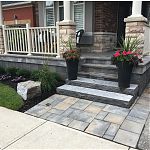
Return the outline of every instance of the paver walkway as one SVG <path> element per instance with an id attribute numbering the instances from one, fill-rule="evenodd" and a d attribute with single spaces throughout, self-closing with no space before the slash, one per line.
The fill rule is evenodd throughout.
<path id="1" fill-rule="evenodd" d="M 55 123 L 38 118 L 29 115 L 14 111 L 1 107 L 0 108 L 0 149 L 15 149 L 13 150 L 22 149 L 75 149 L 99 149 L 124 150 L 128 150 L 129 148 L 125 146 L 115 143 L 96 137 L 71 129 Z"/>
<path id="2" fill-rule="evenodd" d="M 70 128 L 76 129 L 86 133 L 100 137 L 131 147 L 136 148 L 140 137 L 147 119 L 150 112 L 150 91 L 149 93 L 150 88 L 147 88 L 143 94 L 130 109 L 124 108 L 119 107 L 107 104 L 89 101 L 84 99 L 80 99 L 72 97 L 61 95 L 56 94 L 35 106 L 26 112 L 26 113 L 40 118 L 60 124 L 66 126 Z"/>

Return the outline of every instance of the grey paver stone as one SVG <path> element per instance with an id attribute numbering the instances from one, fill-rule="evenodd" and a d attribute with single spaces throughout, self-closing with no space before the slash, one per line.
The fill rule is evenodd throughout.
<path id="1" fill-rule="evenodd" d="M 148 99 L 149 98 L 145 98 L 141 97 L 137 102 L 137 103 L 145 106 L 150 107 L 150 98 Z"/>
<path id="2" fill-rule="evenodd" d="M 114 137 L 109 135 L 106 135 L 106 134 L 102 137 L 109 140 L 113 140 Z"/>
<path id="3" fill-rule="evenodd" d="M 129 114 L 129 116 L 131 116 L 136 118 L 145 119 L 143 120 L 147 119 L 148 115 L 148 111 L 147 113 L 142 111 L 138 109 L 132 109 Z"/>
<path id="4" fill-rule="evenodd" d="M 117 124 L 115 124 L 111 123 L 111 124 L 105 133 L 105 135 L 110 135 L 108 136 L 114 137 L 119 129 L 120 126 Z"/>
<path id="5" fill-rule="evenodd" d="M 100 106 L 90 104 L 84 111 L 91 113 L 98 114 L 101 110 L 103 108 L 98 107 Z"/>
<path id="6" fill-rule="evenodd" d="M 60 110 L 53 108 L 48 111 L 48 112 L 60 115 L 61 114 L 65 111 L 61 110 Z"/>
<path id="7" fill-rule="evenodd" d="M 130 132 L 120 129 L 119 130 L 116 135 L 114 139 L 114 141 L 115 141 L 122 144 L 133 147 L 135 148 L 137 144 L 139 138 L 139 134 L 134 133 Z"/>
<path id="8" fill-rule="evenodd" d="M 72 118 L 72 119 L 85 122 L 89 123 L 90 122 L 94 119 L 95 115 L 95 114 L 90 113 L 82 111 L 83 110 L 76 110 L 72 112 L 68 117 Z"/>
<path id="9" fill-rule="evenodd" d="M 56 114 L 51 113 L 46 119 L 47 120 L 51 121 L 56 122 L 56 120 L 60 118 L 60 116 Z"/>
<path id="10" fill-rule="evenodd" d="M 55 121 L 55 122 L 66 126 L 71 123 L 73 119 L 66 117 L 61 117 L 61 116 L 56 120 Z"/>
<path id="11" fill-rule="evenodd" d="M 147 120 L 143 131 L 140 137 L 138 144 L 138 148 L 142 150 L 149 150 L 150 148 L 150 114 Z"/>
<path id="12" fill-rule="evenodd" d="M 144 124 L 141 124 L 133 121 L 127 120 L 125 118 L 125 120 L 121 126 L 121 130 L 122 129 L 132 132 L 139 134 L 141 133 L 143 128 Z"/>
<path id="13" fill-rule="evenodd" d="M 68 109 L 64 111 L 61 115 L 62 116 L 66 117 L 70 115 L 75 109 L 69 107 Z"/>
<path id="14" fill-rule="evenodd" d="M 131 116 L 127 116 L 126 119 L 129 120 L 139 123 L 143 124 L 147 121 L 146 120 L 134 117 Z"/>
<path id="15" fill-rule="evenodd" d="M 102 120 L 107 116 L 108 112 L 103 111 L 99 111 L 101 112 L 94 118 Z"/>
<path id="16" fill-rule="evenodd" d="M 76 120 L 73 120 L 69 125 L 69 127 L 83 131 L 85 130 L 85 128 L 90 124 L 88 123 Z"/>
<path id="17" fill-rule="evenodd" d="M 49 106 L 54 106 L 55 102 L 56 104 L 63 101 L 65 98 L 67 98 L 67 96 L 64 96 L 64 95 L 58 95 L 58 94 L 55 94 L 45 100 L 39 103 L 38 105 L 49 105 Z M 53 103 L 53 104 L 52 103 Z M 52 105 L 51 105 L 52 104 Z"/>
<path id="18" fill-rule="evenodd" d="M 53 108 L 64 111 L 68 109 L 71 105 L 72 104 L 62 102 L 58 104 Z"/>
<path id="19" fill-rule="evenodd" d="M 50 107 L 48 107 L 40 105 L 37 105 L 33 107 L 27 111 L 25 113 L 38 117 L 39 117 L 45 113 L 52 108 Z"/>
<path id="20" fill-rule="evenodd" d="M 73 108 L 83 110 L 89 105 L 90 105 L 91 102 L 92 104 L 92 101 L 84 100 L 83 99 L 79 99 L 75 104 L 71 106 Z"/>
<path id="21" fill-rule="evenodd" d="M 100 120 L 94 119 L 85 131 L 85 132 L 95 135 L 102 137 L 109 126 L 110 124 L 111 123 Z"/>
<path id="22" fill-rule="evenodd" d="M 136 109 L 141 111 L 145 113 L 146 113 L 150 112 L 150 106 L 148 105 L 146 105 L 146 106 L 138 103 L 134 105 L 133 109 Z"/>
<path id="23" fill-rule="evenodd" d="M 93 102 L 92 105 L 95 105 L 100 107 L 103 108 L 107 105 L 106 104 L 98 102 Z"/>
<path id="24" fill-rule="evenodd" d="M 67 98 L 62 102 L 72 104 L 76 103 L 79 99 L 74 97 L 69 97 Z"/>
<path id="25" fill-rule="evenodd" d="M 123 120 L 124 122 L 125 117 L 120 115 L 109 113 L 105 118 L 104 120 L 115 124 L 120 124 L 118 125 L 122 124 Z"/>
<path id="26" fill-rule="evenodd" d="M 106 107 L 104 107 L 103 111 L 105 111 L 116 114 L 124 116 L 127 116 L 128 112 L 129 114 L 129 109 L 116 106 L 110 105 L 106 105 Z"/>
<path id="27" fill-rule="evenodd" d="M 52 114 L 53 113 L 47 112 L 45 113 L 39 117 L 46 120 L 48 117 L 52 115 Z M 54 115 L 55 115 L 55 114 L 54 113 Z"/>

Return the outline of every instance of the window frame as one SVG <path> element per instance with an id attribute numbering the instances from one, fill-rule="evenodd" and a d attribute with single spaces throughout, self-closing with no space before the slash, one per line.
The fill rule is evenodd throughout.
<path id="1" fill-rule="evenodd" d="M 44 24 L 46 27 L 47 25 L 48 27 L 47 22 L 46 10 L 50 8 L 53 8 L 54 21 L 54 25 L 52 26 L 56 26 L 56 22 L 55 11 L 55 2 L 53 0 L 53 6 L 46 6 L 46 0 L 45 2 L 44 5 L 45 3 L 44 8 L 45 8 L 44 11 L 44 17 L 45 15 L 44 20 Z"/>
<path id="2" fill-rule="evenodd" d="M 85 31 L 85 1 L 81 1 L 83 2 L 81 3 L 73 3 L 77 1 L 73 1 L 72 4 L 72 18 L 74 22 L 75 22 L 74 18 L 75 20 L 74 15 L 74 5 L 81 5 L 82 3 L 83 6 L 83 28 Z"/>

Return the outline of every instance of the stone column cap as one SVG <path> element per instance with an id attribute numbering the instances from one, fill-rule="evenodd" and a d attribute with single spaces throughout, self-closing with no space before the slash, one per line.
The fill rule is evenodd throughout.
<path id="1" fill-rule="evenodd" d="M 143 16 L 137 17 L 132 16 L 128 16 L 130 17 L 124 18 L 124 22 L 146 22 L 146 24 L 148 20 L 146 20 L 148 19 Z"/>
<path id="2" fill-rule="evenodd" d="M 59 25 L 68 26 L 68 25 L 71 26 L 76 26 L 76 23 L 74 21 L 70 20 L 64 20 L 56 23 Z"/>

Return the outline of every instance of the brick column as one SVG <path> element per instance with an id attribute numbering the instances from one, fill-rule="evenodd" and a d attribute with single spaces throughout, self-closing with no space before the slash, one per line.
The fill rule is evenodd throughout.
<path id="1" fill-rule="evenodd" d="M 58 43 L 59 41 L 58 45 L 59 44 L 58 48 L 59 46 L 58 52 L 59 50 L 59 57 L 62 57 L 62 53 L 63 53 L 67 50 L 64 46 L 67 41 L 68 43 L 68 41 L 70 37 L 73 43 L 73 46 L 76 47 L 76 24 L 72 21 L 70 20 L 66 21 L 68 20 L 64 21 L 66 20 L 59 22 L 57 22 L 58 32 L 57 30 L 58 34 Z"/>
<path id="2" fill-rule="evenodd" d="M 2 26 L 0 26 L 0 54 L 3 54 L 4 52 L 4 46 L 3 33 Z"/>

